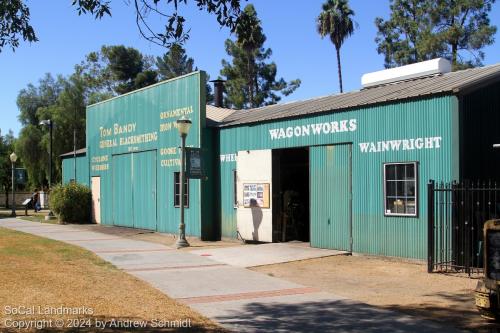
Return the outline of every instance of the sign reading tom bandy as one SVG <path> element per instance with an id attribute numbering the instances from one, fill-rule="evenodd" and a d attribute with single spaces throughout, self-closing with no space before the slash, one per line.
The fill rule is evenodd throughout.
<path id="1" fill-rule="evenodd" d="M 91 171 L 105 171 L 111 168 L 103 164 L 110 164 L 111 155 L 148 150 L 155 150 L 159 151 L 158 164 L 165 167 L 175 167 L 179 165 L 174 161 L 180 158 L 178 150 L 179 138 L 176 121 L 183 116 L 192 120 L 192 126 L 186 141 L 186 146 L 201 147 L 201 130 L 205 125 L 205 72 L 198 71 L 175 79 L 164 81 L 87 107 L 87 145 L 90 157 Z M 169 152 L 161 155 L 160 152 Z"/>

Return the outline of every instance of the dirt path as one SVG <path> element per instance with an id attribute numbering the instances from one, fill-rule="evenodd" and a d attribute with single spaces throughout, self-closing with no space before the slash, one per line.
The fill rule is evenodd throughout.
<path id="1" fill-rule="evenodd" d="M 465 277 L 439 274 L 428 274 L 424 264 L 403 262 L 399 260 L 365 256 L 335 256 L 289 263 L 257 267 L 252 269 L 274 276 L 370 304 L 427 318 L 440 321 L 446 321 L 455 327 L 473 330 L 477 332 L 500 332 L 500 326 L 486 322 L 480 317 L 475 309 L 473 291 L 478 280 Z"/>

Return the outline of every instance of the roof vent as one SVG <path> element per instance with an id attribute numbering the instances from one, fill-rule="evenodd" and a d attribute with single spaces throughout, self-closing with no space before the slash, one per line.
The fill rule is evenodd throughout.
<path id="1" fill-rule="evenodd" d="M 379 85 L 411 79 L 432 75 L 451 72 L 451 64 L 446 58 L 437 58 L 430 60 L 421 62 L 385 70 L 364 74 L 361 79 L 363 88 L 371 87 Z"/>

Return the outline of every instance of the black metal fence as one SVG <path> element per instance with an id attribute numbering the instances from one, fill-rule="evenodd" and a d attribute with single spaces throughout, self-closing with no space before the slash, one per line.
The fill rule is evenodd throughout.
<path id="1" fill-rule="evenodd" d="M 470 275 L 483 273 L 483 255 L 482 251 L 483 233 L 483 225 L 487 220 L 500 217 L 500 189 L 496 183 L 488 182 L 436 183 L 431 180 L 428 185 L 428 272 L 462 272 Z"/>

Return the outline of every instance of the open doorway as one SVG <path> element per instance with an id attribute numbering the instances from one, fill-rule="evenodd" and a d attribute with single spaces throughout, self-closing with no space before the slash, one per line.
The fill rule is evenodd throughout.
<path id="1" fill-rule="evenodd" d="M 309 199 L 309 150 L 306 146 L 299 148 L 272 150 L 272 171 L 273 225 L 273 241 L 277 242 L 298 241 L 309 242 L 310 238 Z"/>

